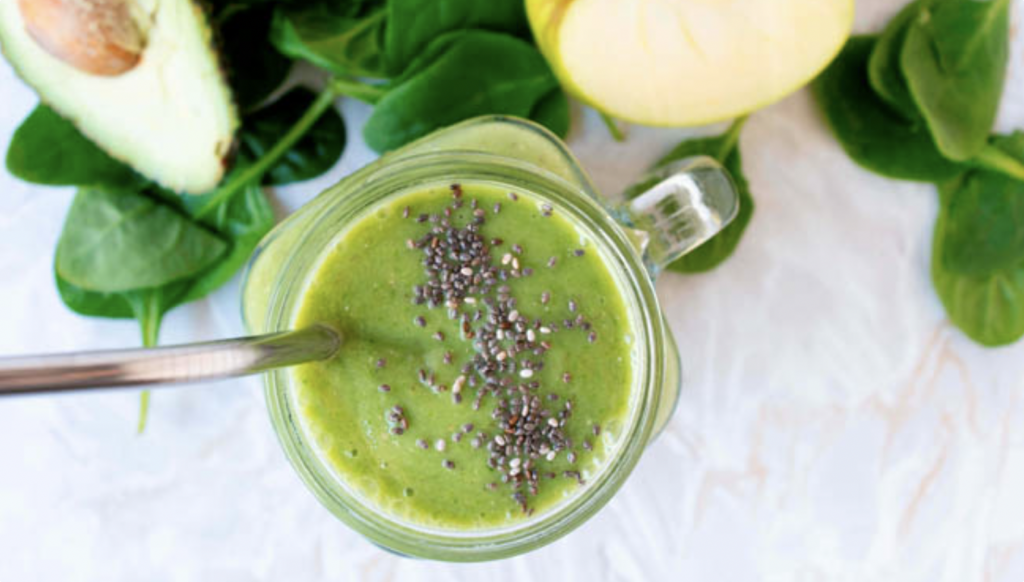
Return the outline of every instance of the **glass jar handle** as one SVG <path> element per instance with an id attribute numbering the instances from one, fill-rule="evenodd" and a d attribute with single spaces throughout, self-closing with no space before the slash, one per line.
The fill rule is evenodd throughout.
<path id="1" fill-rule="evenodd" d="M 618 209 L 620 216 L 628 226 L 638 231 L 643 259 L 651 276 L 655 277 L 669 264 L 691 251 L 718 233 L 736 217 L 739 209 L 738 191 L 726 169 L 711 157 L 698 156 L 683 159 L 667 165 L 650 175 L 647 182 L 657 182 Z"/>

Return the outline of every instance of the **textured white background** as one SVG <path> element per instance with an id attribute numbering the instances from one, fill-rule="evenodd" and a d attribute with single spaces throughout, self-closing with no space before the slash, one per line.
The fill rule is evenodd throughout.
<path id="1" fill-rule="evenodd" d="M 333 519 L 305 490 L 275 443 L 256 379 L 155 393 L 149 432 L 135 436 L 137 396 L 129 392 L 3 400 L 0 404 L 0 581 L 371 580 L 503 580 L 928 581 L 1024 581 L 1024 343 L 996 350 L 979 348 L 950 326 L 929 283 L 928 259 L 937 196 L 930 186 L 885 180 L 854 167 L 827 132 L 805 90 L 753 116 L 742 136 L 745 165 L 758 207 L 739 252 L 721 268 L 705 276 L 665 276 L 658 288 L 683 353 L 686 385 L 679 411 L 615 500 L 583 528 L 549 547 L 512 561 L 464 566 L 400 559 L 377 549 Z M 62 307 L 51 279 L 52 253 L 72 191 L 28 186 L 0 172 L 0 354 L 131 346 L 139 342 L 135 324 L 77 317 Z M 605 193 L 617 192 L 686 132 L 631 128 L 627 144 L 612 143 L 591 112 L 577 111 L 571 145 Z M 168 344 L 240 333 L 236 283 L 206 301 L 173 311 L 160 338 Z M 325 177 L 277 192 L 282 215 L 373 157 L 358 137 L 367 108 L 345 101 L 350 143 L 342 162 Z M 1024 127 L 1024 0 L 1015 2 L 1013 60 L 999 128 Z M 36 98 L 0 64 L 0 150 Z M 856 30 L 875 31 L 901 6 L 900 1 L 860 0 Z"/>

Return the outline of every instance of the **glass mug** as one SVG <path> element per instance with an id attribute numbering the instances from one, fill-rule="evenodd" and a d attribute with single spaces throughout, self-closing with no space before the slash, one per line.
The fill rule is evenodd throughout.
<path id="1" fill-rule="evenodd" d="M 291 330 L 305 284 L 323 256 L 346 230 L 389 197 L 435 185 L 484 183 L 532 193 L 554 205 L 594 242 L 624 296 L 634 331 L 633 353 L 634 373 L 629 412 L 616 451 L 582 489 L 556 506 L 516 524 L 487 530 L 451 531 L 405 523 L 360 499 L 317 453 L 317 449 L 301 426 L 291 394 L 292 374 L 287 367 L 265 373 L 265 395 L 272 423 L 288 458 L 312 493 L 338 518 L 376 544 L 401 554 L 449 561 L 475 561 L 509 557 L 548 544 L 583 523 L 610 499 L 632 471 L 646 445 L 668 422 L 681 390 L 681 366 L 676 344 L 660 310 L 652 281 L 662 268 L 720 231 L 739 211 L 736 190 L 725 170 L 710 158 L 691 158 L 663 171 L 658 184 L 620 208 L 607 208 L 566 146 L 549 131 L 527 120 L 491 115 L 471 120 L 434 133 L 387 155 L 338 182 L 280 224 L 261 243 L 250 262 L 242 292 L 243 317 L 249 333 Z"/>

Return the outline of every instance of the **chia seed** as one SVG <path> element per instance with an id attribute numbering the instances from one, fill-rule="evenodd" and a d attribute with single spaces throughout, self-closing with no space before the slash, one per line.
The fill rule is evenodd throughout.
<path id="1" fill-rule="evenodd" d="M 421 214 L 417 221 L 430 223 L 423 235 L 407 244 L 421 254 L 427 281 L 413 288 L 413 303 L 431 309 L 442 308 L 461 333 L 461 338 L 472 345 L 474 352 L 458 365 L 462 372 L 451 384 L 451 399 L 457 405 L 466 393 L 472 394 L 472 408 L 477 411 L 485 398 L 492 399 L 493 438 L 481 431 L 473 435 L 474 424 L 466 423 L 449 436 L 454 444 L 466 438 L 474 449 L 486 449 L 486 463 L 512 490 L 513 498 L 527 515 L 534 510 L 527 503 L 527 495 L 538 495 L 540 474 L 534 464 L 539 458 L 554 460 L 563 450 L 575 462 L 572 441 L 564 431 L 572 410 L 569 400 L 561 410 L 546 408 L 560 399 L 557 394 L 538 395 L 542 383 L 535 378 L 545 368 L 544 354 L 551 349 L 551 342 L 538 338 L 557 332 L 558 325 L 526 317 L 517 310 L 517 300 L 506 281 L 532 275 L 535 270 L 520 263 L 525 248 L 513 243 L 498 259 L 492 256 L 505 241 L 499 238 L 485 239 L 480 232 L 489 214 L 480 208 L 480 201 L 464 195 L 460 185 L 451 184 L 454 201 L 439 214 Z M 448 392 L 447 386 L 436 383 L 434 373 L 421 368 L 418 379 L 436 393 Z M 403 432 L 409 428 L 403 411 L 391 411 L 388 425 Z M 458 227 L 454 211 L 466 201 L 473 212 L 468 222 Z M 564 329 L 584 325 L 582 315 L 563 321 Z M 447 350 L 442 358 L 445 365 L 454 364 L 456 355 Z M 444 452 L 447 439 L 436 439 L 433 448 Z M 546 305 L 552 300 L 550 290 L 540 294 L 541 304 Z M 541 204 L 541 213 L 549 217 L 553 211 L 551 204 Z M 427 319 L 418 315 L 413 321 L 418 327 L 426 327 Z M 443 342 L 447 330 L 432 332 L 431 336 Z M 417 439 L 416 447 L 430 449 L 427 439 Z M 494 214 L 501 213 L 502 202 L 491 205 Z M 578 312 L 576 300 L 569 300 L 570 312 Z M 450 470 L 455 464 L 446 458 L 441 464 Z M 549 268 L 557 264 L 557 256 L 546 261 Z M 561 373 L 565 384 L 572 380 L 568 372 Z M 508 191 L 509 200 L 516 203 L 518 195 Z M 582 257 L 582 248 L 573 253 Z M 496 481 L 486 487 L 497 488 Z M 475 306 L 461 311 L 463 305 Z M 573 473 L 580 482 L 578 471 Z"/>
<path id="2" fill-rule="evenodd" d="M 580 257 L 584 256 L 585 252 L 583 249 L 577 249 L 573 251 L 574 256 L 579 257 Z"/>

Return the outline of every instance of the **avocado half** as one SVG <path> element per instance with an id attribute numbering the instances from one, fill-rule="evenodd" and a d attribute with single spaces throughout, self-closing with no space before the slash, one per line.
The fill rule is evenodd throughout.
<path id="1" fill-rule="evenodd" d="M 42 100 L 76 125 L 80 131 L 109 154 L 162 185 L 179 192 L 200 193 L 214 188 L 224 175 L 239 118 L 213 45 L 213 36 L 203 10 L 192 0 L 127 0 L 143 39 L 136 60 L 110 74 L 88 71 L 53 48 L 53 43 L 41 42 L 37 30 L 30 32 L 24 5 L 47 7 L 48 0 L 0 0 L 0 48 L 21 78 L 36 90 Z M 75 51 L 83 42 L 78 36 L 68 33 L 67 19 L 59 16 L 68 13 L 59 0 L 50 0 L 58 25 L 49 26 L 56 43 L 70 44 Z M 71 27 L 90 28 L 75 21 Z M 84 0 L 86 6 L 98 0 Z M 80 52 L 90 53 L 92 45 Z"/>

